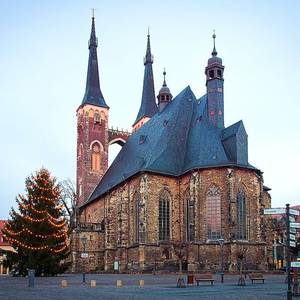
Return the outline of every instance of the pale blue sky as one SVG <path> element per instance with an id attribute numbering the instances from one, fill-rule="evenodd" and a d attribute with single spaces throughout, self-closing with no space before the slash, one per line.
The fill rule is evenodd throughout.
<path id="1" fill-rule="evenodd" d="M 1 40 L 0 61 L 1 140 L 0 157 L 0 218 L 7 218 L 10 207 L 15 205 L 15 196 L 24 191 L 24 178 L 42 166 L 47 167 L 59 180 L 69 177 L 75 180 L 76 110 L 84 94 L 88 54 L 87 43 L 90 31 L 91 7 L 96 8 L 96 29 L 99 42 L 98 53 L 100 64 L 101 88 L 107 103 L 110 107 L 110 125 L 130 129 L 137 113 L 141 97 L 143 74 L 143 57 L 145 53 L 147 29 L 150 25 L 152 51 L 154 55 L 154 72 L 156 93 L 161 86 L 163 66 L 167 68 L 167 82 L 174 97 L 189 84 L 198 98 L 205 93 L 205 81 L 204 70 L 212 49 L 211 35 L 214 28 L 217 35 L 216 46 L 225 66 L 225 120 L 226 126 L 243 119 L 249 138 L 249 162 L 264 172 L 265 184 L 272 188 L 273 206 L 281 206 L 288 202 L 292 204 L 300 204 L 299 176 L 300 164 L 299 86 L 300 80 L 300 60 L 299 1 L 155 1 L 34 1 L 0 0 L 0 36 Z"/>

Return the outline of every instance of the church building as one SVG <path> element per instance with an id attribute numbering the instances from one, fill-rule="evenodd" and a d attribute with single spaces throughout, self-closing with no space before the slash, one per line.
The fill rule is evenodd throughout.
<path id="1" fill-rule="evenodd" d="M 229 126 L 224 125 L 224 65 L 216 50 L 215 43 L 216 34 L 213 34 L 213 50 L 204 71 L 206 76 L 206 94 L 198 99 L 188 85 L 174 98 L 167 85 L 165 70 L 162 86 L 156 96 L 153 77 L 153 58 L 150 45 L 150 36 L 148 31 L 141 104 L 131 133 L 109 128 L 109 101 L 105 100 L 100 87 L 97 53 L 97 40 L 95 30 L 95 20 L 93 16 L 89 47 L 89 56 L 86 89 L 82 102 L 77 110 L 77 204 L 79 212 L 79 221 L 72 235 L 73 271 L 80 271 L 84 265 L 87 271 L 113 271 L 117 265 L 119 271 L 129 272 L 133 271 L 178 270 L 179 259 L 184 269 L 192 271 L 220 269 L 222 252 L 224 270 L 236 270 L 238 262 L 237 254 L 240 250 L 246 253 L 245 266 L 251 269 L 265 269 L 272 255 L 272 245 L 267 235 L 268 225 L 262 215 L 263 208 L 271 206 L 270 189 L 264 186 L 263 172 L 248 162 L 248 138 L 243 122 L 239 121 Z M 123 147 L 108 169 L 108 146 L 114 143 L 119 143 Z"/>

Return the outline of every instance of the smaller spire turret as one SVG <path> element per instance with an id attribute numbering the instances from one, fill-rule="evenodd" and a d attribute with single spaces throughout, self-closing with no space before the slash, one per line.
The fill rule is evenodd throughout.
<path id="1" fill-rule="evenodd" d="M 215 31 L 214 29 L 212 37 L 213 39 L 213 50 L 211 54 L 213 56 L 208 59 L 208 63 L 206 68 L 205 70 L 206 78 L 207 78 L 206 83 L 206 85 L 208 81 L 216 78 L 223 79 L 223 75 L 224 67 L 222 64 L 222 59 L 216 55 L 218 54 L 216 50 L 215 42 L 216 36 Z"/>
<path id="2" fill-rule="evenodd" d="M 163 73 L 164 78 L 162 88 L 161 88 L 157 97 L 158 101 L 159 112 L 161 112 L 167 105 L 172 99 L 172 95 L 169 88 L 168 87 L 166 83 L 166 72 L 165 67 Z"/>

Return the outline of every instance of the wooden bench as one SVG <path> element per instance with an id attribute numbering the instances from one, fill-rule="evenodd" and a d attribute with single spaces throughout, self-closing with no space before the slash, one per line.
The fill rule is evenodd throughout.
<path id="1" fill-rule="evenodd" d="M 248 274 L 249 278 L 252 282 L 253 285 L 253 281 L 262 281 L 263 285 L 264 284 L 264 280 L 265 280 L 262 273 L 251 273 L 253 274 Z"/>
<path id="2" fill-rule="evenodd" d="M 210 282 L 212 286 L 214 282 L 213 275 L 210 273 L 207 273 L 203 274 L 199 274 L 195 275 L 195 280 L 197 284 L 198 287 L 199 285 L 199 283 L 202 282 Z"/>

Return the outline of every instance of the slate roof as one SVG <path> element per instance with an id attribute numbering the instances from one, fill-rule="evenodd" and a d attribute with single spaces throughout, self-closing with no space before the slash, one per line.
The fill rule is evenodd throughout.
<path id="1" fill-rule="evenodd" d="M 104 99 L 100 86 L 97 53 L 97 40 L 95 30 L 95 22 L 93 16 L 92 21 L 91 33 L 89 43 L 89 55 L 87 75 L 86 85 L 86 89 L 85 94 L 82 101 L 81 106 L 85 104 L 89 104 L 101 107 L 109 108 Z"/>
<path id="2" fill-rule="evenodd" d="M 226 154 L 222 141 L 222 134 L 223 130 L 209 124 L 207 110 L 207 95 L 197 100 L 189 86 L 188 86 L 168 104 L 162 112 L 156 114 L 136 132 L 132 134 L 115 159 L 90 197 L 84 205 L 94 200 L 130 177 L 140 172 L 146 171 L 173 176 L 179 176 L 193 169 L 223 166 L 238 166 L 258 170 L 249 164 L 245 165 L 240 165 L 230 159 Z M 234 128 L 232 128 L 226 134 L 234 133 Z"/>
<path id="3" fill-rule="evenodd" d="M 153 64 L 153 58 L 151 53 L 150 40 L 150 35 L 148 34 L 147 40 L 147 44 L 146 55 L 144 61 L 145 68 L 144 71 L 144 76 L 142 96 L 141 105 L 135 121 L 134 124 L 135 124 L 141 119 L 144 117 L 148 117 L 150 118 L 157 113 L 158 109 L 156 103 L 154 84 L 152 64 Z"/>

